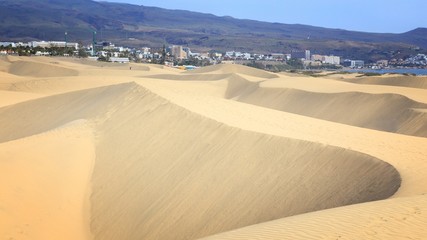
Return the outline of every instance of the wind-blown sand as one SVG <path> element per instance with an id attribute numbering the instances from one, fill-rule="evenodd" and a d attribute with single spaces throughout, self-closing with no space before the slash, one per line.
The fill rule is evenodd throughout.
<path id="1" fill-rule="evenodd" d="M 84 60 L 36 57 L 27 58 L 10 57 L 0 59 L 0 208 L 0 239 L 194 239 L 206 237 L 210 239 L 369 239 L 382 238 L 392 239 L 421 238 L 427 234 L 424 226 L 427 221 L 427 124 L 427 90 L 420 85 L 374 84 L 351 83 L 349 79 L 309 78 L 270 73 L 237 65 L 220 65 L 184 72 L 153 65 L 125 65 L 91 62 Z"/>

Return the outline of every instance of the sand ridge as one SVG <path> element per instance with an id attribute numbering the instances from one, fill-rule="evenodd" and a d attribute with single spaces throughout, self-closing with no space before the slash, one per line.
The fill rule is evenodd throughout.
<path id="1" fill-rule="evenodd" d="M 218 65 L 215 65 L 193 70 L 187 73 L 191 75 L 200 73 L 204 74 L 209 73 L 217 73 L 228 74 L 232 73 L 243 74 L 253 77 L 259 78 L 272 79 L 276 78 L 279 76 L 277 74 L 269 73 L 265 71 L 245 66 L 237 64 L 222 64 Z"/>
<path id="2" fill-rule="evenodd" d="M 357 84 L 343 83 L 332 80 L 320 78 L 301 77 L 296 80 L 288 77 L 283 77 L 259 80 L 255 77 L 251 78 L 243 73 L 221 74 L 214 74 L 210 71 L 203 72 L 199 71 L 195 73 L 161 75 L 155 76 L 148 76 L 148 78 L 173 80 L 177 82 L 196 81 L 204 81 L 208 83 L 226 81 L 228 86 L 222 90 L 217 88 L 216 92 L 222 91 L 225 98 L 283 111 L 345 124 L 378 130 L 425 137 L 427 133 L 424 126 L 427 125 L 427 116 L 421 111 L 416 111 L 412 109 L 427 109 L 427 91 L 423 89 L 412 89 L 396 87 L 361 86 Z M 171 85 L 176 86 L 180 85 L 171 81 Z"/>
<path id="3" fill-rule="evenodd" d="M 348 82 L 360 84 L 380 85 L 391 86 L 397 86 L 415 88 L 427 89 L 427 77 L 423 76 L 406 76 L 391 74 L 387 74 L 382 76 L 369 77 L 335 78 L 335 79 Z"/>
<path id="4" fill-rule="evenodd" d="M 73 76 L 78 76 L 78 71 L 60 66 L 56 66 L 54 62 L 49 64 L 30 61 L 17 61 L 12 63 L 9 67 L 8 72 L 15 75 L 24 76 L 40 77 Z"/>
<path id="5" fill-rule="evenodd" d="M 14 64 L 33 76 L 17 76 L 4 72 L 0 102 L 0 162 L 10 174 L 4 174 L 3 188 L 10 192 L 17 188 L 25 189 L 26 200 L 20 195 L 1 195 L 0 220 L 7 227 L 1 234 L 9 238 L 47 239 L 47 226 L 59 226 L 51 236 L 72 232 L 69 239 L 195 239 L 216 234 L 212 239 L 282 239 L 293 235 L 297 239 L 331 238 L 341 236 L 351 239 L 378 236 L 387 238 L 396 233 L 393 229 L 404 229 L 396 238 L 425 236 L 426 232 L 421 226 L 426 216 L 424 212 L 427 175 L 427 138 L 414 136 L 426 131 L 424 89 L 403 87 L 355 84 L 324 78 L 291 77 L 285 74 L 275 74 L 237 65 L 219 65 L 185 72 L 153 65 L 95 63 L 73 59 L 11 57 L 0 61 L 0 69 L 9 69 Z M 41 224 L 17 207 L 14 203 L 45 209 L 56 217 Z M 345 114 L 346 106 L 358 112 L 367 123 L 378 122 L 378 128 L 353 122 L 338 123 L 337 118 Z M 43 180 L 37 187 L 25 179 L 9 181 L 15 172 Z M 74 203 L 57 208 L 62 191 L 76 194 L 64 197 Z M 48 77 L 34 72 L 40 65 L 52 71 Z M 394 118 L 395 126 L 381 130 L 386 118 Z M 324 106 L 323 114 L 333 118 L 326 121 L 319 115 L 309 115 Z M 45 186 L 53 190 L 36 197 L 33 193 Z M 352 121 L 361 122 L 357 115 L 345 117 Z M 42 211 L 32 215 L 47 219 Z M 306 111 L 294 114 L 289 107 Z M 37 171 L 30 171 L 32 164 L 40 166 Z M 67 211 L 76 215 L 64 220 Z M 76 75 L 71 74 L 61 68 L 77 71 Z M 54 180 L 62 175 L 71 176 L 58 181 Z M 47 205 L 42 198 L 49 198 L 52 203 Z M 64 168 L 63 163 L 71 164 L 72 168 Z M 76 175 L 78 168 L 86 173 Z M 36 156 L 36 161 L 31 162 L 31 156 Z M 24 148 L 30 151 L 18 153 Z"/>

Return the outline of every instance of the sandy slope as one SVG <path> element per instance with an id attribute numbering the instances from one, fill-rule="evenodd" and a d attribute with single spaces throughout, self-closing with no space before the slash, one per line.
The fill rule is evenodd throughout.
<path id="1" fill-rule="evenodd" d="M 56 66 L 56 62 L 46 63 L 42 63 L 27 61 L 17 61 L 12 63 L 9 67 L 9 72 L 12 74 L 21 76 L 42 77 L 68 76 L 77 76 L 78 72 L 77 70 Z"/>
<path id="2" fill-rule="evenodd" d="M 392 195 L 400 185 L 400 176 L 391 166 L 369 156 L 338 148 L 330 147 L 319 144 L 248 132 L 226 126 L 187 111 L 170 103 L 135 84 L 129 83 L 54 96 L 16 105 L 0 112 L 7 119 L 15 118 L 15 113 L 25 119 L 32 118 L 32 125 L 27 127 L 21 120 L 3 124 L 8 127 L 1 132 L 1 136 L 22 137 L 45 131 L 47 118 L 51 119 L 50 127 L 81 118 L 96 120 L 97 147 L 96 154 L 97 158 L 92 179 L 92 230 L 96 238 L 103 239 L 114 238 L 134 239 L 169 238 L 194 238 L 300 213 L 354 203 L 381 199 Z M 69 102 L 77 97 L 87 102 L 83 107 L 81 101 Z M 301 184 L 303 188 L 296 188 L 290 182 Z M 111 224 L 112 219 L 126 224 Z M 305 199 L 308 193 L 313 196 L 310 200 Z M 54 102 L 48 108 L 46 102 Z M 244 205 L 247 200 L 250 207 Z M 178 223 L 173 219 L 182 219 Z"/>
<path id="3" fill-rule="evenodd" d="M 152 82 L 141 83 L 145 86 L 175 103 L 199 114 L 231 126 L 251 131 L 320 143 L 351 149 L 371 155 L 390 163 L 398 169 L 404 180 L 398 194 L 405 196 L 427 193 L 427 186 L 419 183 L 427 181 L 425 160 L 427 155 L 426 138 L 407 136 L 361 128 L 319 120 L 289 113 L 242 103 L 212 96 L 207 96 L 197 93 L 197 88 L 189 89 L 178 88 L 175 86 L 171 88 L 160 87 L 156 82 Z"/>
<path id="4" fill-rule="evenodd" d="M 261 79 L 247 75 L 244 66 L 239 66 L 241 70 L 230 74 L 212 74 L 211 70 L 203 74 L 201 69 L 196 73 L 148 76 L 157 80 L 166 79 L 170 81 L 161 88 L 175 90 L 181 85 L 183 91 L 189 91 L 187 86 L 193 84 L 186 81 L 195 81 L 198 88 L 202 84 L 197 84 L 203 79 L 209 82 L 204 84 L 210 88 L 209 94 L 216 92 L 216 96 L 222 95 L 226 98 L 283 111 L 360 127 L 423 137 L 427 137 L 427 116 L 424 111 L 427 107 L 427 89 L 415 89 L 391 86 L 382 86 L 354 84 L 321 78 L 302 77 L 294 78 L 286 76 L 270 79 Z M 253 73 L 260 70 L 250 69 L 251 75 L 262 76 L 262 74 Z M 179 80 L 179 83 L 174 83 L 170 80 Z M 162 84 L 151 81 L 157 85 Z M 224 87 L 223 81 L 228 87 Z"/>
<path id="5" fill-rule="evenodd" d="M 23 92 L 6 91 L 0 90 L 0 107 L 1 107 L 14 104 L 15 103 L 17 103 L 41 97 L 43 95 Z"/>
<path id="6" fill-rule="evenodd" d="M 108 64 L 69 59 L 7 57 L 0 60 L 0 117 L 0 166 L 1 189 L 0 202 L 0 237 L 7 239 L 89 239 L 194 239 L 215 234 L 211 239 L 276 239 L 297 238 L 354 239 L 397 238 L 419 238 L 427 234 L 424 230 L 427 186 L 427 138 L 423 137 L 426 132 L 426 90 L 422 88 L 354 84 L 334 79 L 298 77 L 271 73 L 236 65 L 221 65 L 185 72 L 149 65 L 130 65 Z M 370 202 L 391 197 L 388 201 Z"/>
<path id="7" fill-rule="evenodd" d="M 90 127 L 83 121 L 76 121 L 44 133 L 13 141 L 5 142 L 0 144 L 0 239 L 92 239 L 89 227 L 89 214 L 83 211 L 88 208 L 90 187 L 89 183 L 95 156 L 93 136 Z"/>
<path id="8" fill-rule="evenodd" d="M 229 239 L 292 239 L 425 239 L 426 235 L 425 227 L 427 220 L 427 195 L 407 198 L 402 198 L 362 204 L 338 208 L 286 218 L 262 224 L 252 226 L 206 238 L 203 239 L 209 240 L 220 239 L 224 240 Z"/>

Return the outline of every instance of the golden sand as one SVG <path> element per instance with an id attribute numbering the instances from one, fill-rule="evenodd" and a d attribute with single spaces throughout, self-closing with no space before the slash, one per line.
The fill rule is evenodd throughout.
<path id="1" fill-rule="evenodd" d="M 2 57 L 0 65 L 0 239 L 196 239 L 204 237 L 216 239 L 421 239 L 426 236 L 427 208 L 427 91 L 423 78 L 390 76 L 367 78 L 327 75 L 315 78 L 272 73 L 237 65 L 217 65 L 186 72 L 154 65 L 133 64 L 129 65 L 92 62 L 87 60 L 38 57 Z"/>

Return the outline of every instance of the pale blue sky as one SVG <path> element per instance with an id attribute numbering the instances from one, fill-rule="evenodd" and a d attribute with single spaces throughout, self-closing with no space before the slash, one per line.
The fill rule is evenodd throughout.
<path id="1" fill-rule="evenodd" d="M 116 2 L 129 3 L 147 6 L 153 6 L 170 9 L 179 9 L 199 12 L 210 13 L 220 16 L 231 16 L 237 18 L 258 20 L 272 22 L 288 23 L 291 24 L 295 23 L 326 27 L 369 32 L 396 33 L 400 33 L 412 30 L 418 27 L 427 27 L 427 0 L 260 0 L 262 1 L 254 0 L 106 0 L 112 2 Z"/>

